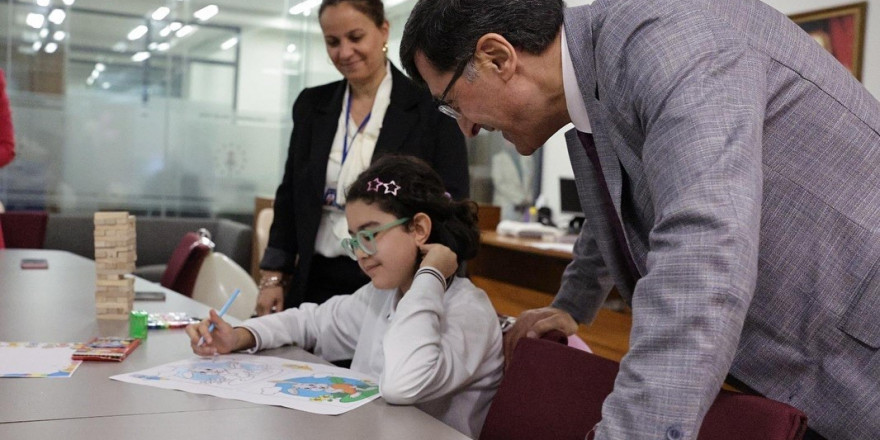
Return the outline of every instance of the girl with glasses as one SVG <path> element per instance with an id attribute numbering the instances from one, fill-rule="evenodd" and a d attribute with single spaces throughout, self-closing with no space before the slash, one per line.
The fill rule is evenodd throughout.
<path id="1" fill-rule="evenodd" d="M 377 377 L 383 398 L 392 404 L 412 404 L 474 439 L 479 433 L 502 374 L 501 333 L 493 307 L 485 293 L 465 278 L 454 277 L 461 262 L 475 256 L 479 240 L 475 203 L 450 199 L 438 174 L 422 160 L 403 156 L 390 156 L 381 158 L 359 176 L 348 189 L 345 211 L 351 237 L 344 239 L 341 246 L 371 280 L 351 295 L 335 296 L 322 304 L 304 303 L 297 308 L 248 320 L 240 327 L 232 327 L 211 310 L 209 319 L 187 328 L 194 353 L 205 356 L 241 350 L 257 351 L 295 343 L 327 360 L 352 359 L 351 369 Z M 209 334 L 208 325 L 213 322 L 216 330 Z M 205 344 L 197 345 L 202 336 Z"/>

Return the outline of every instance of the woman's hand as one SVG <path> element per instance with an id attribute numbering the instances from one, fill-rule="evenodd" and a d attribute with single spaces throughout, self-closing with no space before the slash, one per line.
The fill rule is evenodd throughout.
<path id="1" fill-rule="evenodd" d="M 430 244 L 425 244 L 418 246 L 422 255 L 422 259 L 420 267 L 425 267 L 430 266 L 439 270 L 445 278 L 449 278 L 455 273 L 458 268 L 457 255 L 449 248 L 441 244 L 434 243 Z"/>
<path id="2" fill-rule="evenodd" d="M 258 316 L 261 316 L 276 312 L 281 312 L 284 308 L 284 289 L 280 284 L 275 286 L 267 287 L 260 289 L 257 300 L 256 311 Z"/>

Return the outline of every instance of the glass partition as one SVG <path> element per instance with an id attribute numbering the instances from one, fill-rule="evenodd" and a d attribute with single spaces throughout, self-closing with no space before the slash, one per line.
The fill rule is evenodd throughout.
<path id="1" fill-rule="evenodd" d="M 88 212 L 101 209 L 124 209 L 140 215 L 181 216 L 225 216 L 250 221 L 255 196 L 273 196 L 282 175 L 291 128 L 290 107 L 302 88 L 341 79 L 326 54 L 316 14 L 290 13 L 300 0 L 223 1 L 165 0 L 0 0 L 0 66 L 6 73 L 17 146 L 17 159 L 0 171 L 0 199 L 8 209 L 43 209 L 59 212 Z M 489 181 L 492 154 L 505 142 L 499 136 L 482 135 L 472 142 L 471 155 L 475 183 Z M 389 57 L 397 66 L 400 35 L 414 0 L 385 2 L 390 25 Z M 472 184 L 475 199 L 491 204 L 492 195 L 483 184 Z"/>

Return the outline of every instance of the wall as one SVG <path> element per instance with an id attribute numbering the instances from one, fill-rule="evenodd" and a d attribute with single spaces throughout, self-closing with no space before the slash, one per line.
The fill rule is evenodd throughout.
<path id="1" fill-rule="evenodd" d="M 562 133 L 571 128 L 570 124 L 551 138 L 544 146 L 542 187 L 547 203 L 555 213 L 559 213 L 559 196 L 558 189 L 560 177 L 572 177 L 573 173 L 569 160 L 568 153 Z M 865 41 L 863 53 L 862 81 L 866 88 L 876 97 L 880 98 L 880 0 L 868 0 Z M 850 4 L 859 2 L 850 0 L 766 0 L 765 3 L 788 15 Z M 567 6 L 575 6 L 592 3 L 591 1 L 575 0 L 569 0 Z M 567 217 L 562 219 L 567 222 Z"/>

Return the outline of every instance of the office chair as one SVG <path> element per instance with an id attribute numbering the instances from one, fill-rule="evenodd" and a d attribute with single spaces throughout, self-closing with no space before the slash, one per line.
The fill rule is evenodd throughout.
<path id="1" fill-rule="evenodd" d="M 42 249 L 44 245 L 46 234 L 46 228 L 48 220 L 48 213 L 44 211 L 12 211 L 10 212 L 0 213 L 0 230 L 4 234 L 0 243 L 5 242 L 5 247 L 12 248 Z"/>
<path id="2" fill-rule="evenodd" d="M 619 363 L 566 346 L 567 339 L 561 332 L 551 332 L 542 339 L 521 339 L 517 345 L 509 367 L 490 408 L 480 436 L 480 440 L 530 440 L 534 439 L 583 440 L 600 420 L 603 401 L 612 390 L 619 367 Z M 797 440 L 802 438 L 806 429 L 806 415 L 789 405 L 759 396 L 741 394 L 722 390 L 705 417 L 698 436 L 698 440 Z"/>
<path id="3" fill-rule="evenodd" d="M 227 311 L 227 315 L 243 320 L 250 318 L 255 311 L 257 297 L 259 292 L 258 287 L 249 273 L 227 256 L 220 252 L 212 252 L 205 259 L 199 271 L 193 287 L 192 298 L 217 310 L 221 308 L 236 289 L 241 289 L 240 294 Z"/>
<path id="4" fill-rule="evenodd" d="M 213 248 L 213 243 L 210 239 L 209 234 L 207 236 L 194 232 L 188 232 L 182 238 L 173 252 L 160 281 L 161 285 L 191 298 L 198 274 L 203 262 Z"/>

